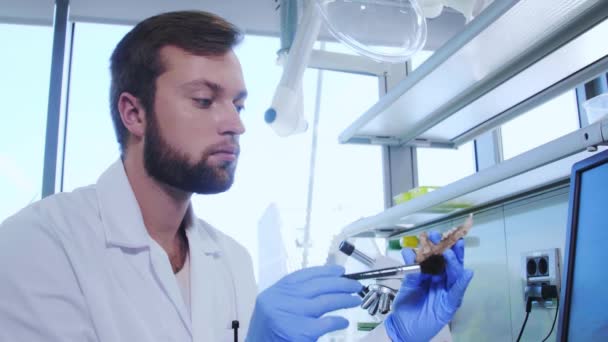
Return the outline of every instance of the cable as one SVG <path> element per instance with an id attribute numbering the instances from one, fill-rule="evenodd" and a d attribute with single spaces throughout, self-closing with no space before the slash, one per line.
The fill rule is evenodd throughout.
<path id="1" fill-rule="evenodd" d="M 526 307 L 526 315 L 523 323 L 516 341 L 518 342 L 520 341 L 528 319 L 531 311 L 532 303 L 534 297 L 529 297 L 527 298 Z"/>
<path id="2" fill-rule="evenodd" d="M 558 314 L 559 308 L 559 301 L 557 298 L 556 303 L 556 309 L 554 318 L 550 332 L 548 334 L 542 341 L 543 342 L 547 341 L 551 335 L 554 329 Z"/>
<path id="3" fill-rule="evenodd" d="M 527 312 L 523 323 L 519 333 L 518 337 L 516 341 L 519 342 L 521 338 L 526 325 L 527 321 L 529 317 L 530 312 Z"/>
<path id="4" fill-rule="evenodd" d="M 518 336 L 517 341 L 518 342 L 520 341 L 532 308 L 532 303 L 534 300 L 538 300 L 557 299 L 556 312 L 551 329 L 549 333 L 541 342 L 545 342 L 551 335 L 554 329 L 556 321 L 559 308 L 558 291 L 556 285 L 541 285 L 540 290 L 540 297 L 530 296 L 527 298 L 526 305 L 526 315 Z M 538 287 L 535 288 L 538 290 Z"/>

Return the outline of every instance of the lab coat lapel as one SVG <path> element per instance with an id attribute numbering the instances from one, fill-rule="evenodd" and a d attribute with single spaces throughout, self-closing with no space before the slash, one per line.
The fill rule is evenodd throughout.
<path id="1" fill-rule="evenodd" d="M 97 190 L 99 207 L 108 246 L 132 249 L 143 251 L 149 248 L 150 262 L 155 277 L 160 286 L 173 304 L 190 335 L 192 334 L 190 318 L 173 272 L 167 255 L 162 248 L 150 236 L 146 230 L 141 212 L 121 161 L 117 161 L 101 175 L 97 183 Z M 136 263 L 134 257 L 126 258 L 139 272 L 141 276 L 145 278 L 145 274 L 140 265 Z"/>
<path id="2" fill-rule="evenodd" d="M 192 336 L 191 320 L 182 295 L 178 286 L 177 279 L 172 269 L 167 255 L 161 247 L 154 240 L 150 249 L 150 255 L 153 271 L 160 285 L 173 304 L 189 334 Z"/>
<path id="3" fill-rule="evenodd" d="M 227 322 L 223 322 L 224 318 L 222 313 L 226 310 L 227 303 L 218 303 L 218 295 L 222 290 L 219 286 L 227 286 L 223 283 L 222 268 L 217 266 L 223 263 L 220 247 L 214 239 L 209 235 L 207 230 L 195 219 L 192 229 L 187 229 L 187 234 L 190 246 L 191 278 L 191 305 L 193 342 L 219 341 L 221 332 L 218 330 L 228 328 Z"/>

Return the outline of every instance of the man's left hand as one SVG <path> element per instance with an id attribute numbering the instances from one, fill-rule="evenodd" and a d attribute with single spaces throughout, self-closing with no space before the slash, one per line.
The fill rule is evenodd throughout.
<path id="1" fill-rule="evenodd" d="M 428 341 L 436 335 L 445 325 L 449 323 L 461 304 L 467 287 L 473 276 L 473 271 L 463 268 L 464 254 L 464 242 L 461 238 L 454 246 L 443 253 L 446 263 L 446 270 L 442 275 L 432 276 L 425 274 L 409 274 L 404 280 L 395 300 L 393 310 L 384 322 L 387 333 L 392 340 L 409 342 L 416 341 Z M 402 250 L 402 255 L 406 264 L 414 264 L 415 256 L 413 251 L 407 248 Z M 432 232 L 429 236 L 430 240 L 436 244 L 442 238 L 438 232 Z"/>

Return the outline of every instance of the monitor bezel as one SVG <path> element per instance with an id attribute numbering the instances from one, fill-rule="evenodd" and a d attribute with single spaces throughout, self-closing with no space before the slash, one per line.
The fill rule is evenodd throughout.
<path id="1" fill-rule="evenodd" d="M 568 217 L 566 232 L 566 239 L 564 255 L 564 264 L 561 284 L 559 317 L 557 329 L 557 333 L 558 341 L 568 341 L 569 325 L 571 302 L 571 287 L 574 271 L 574 261 L 576 253 L 576 245 L 578 229 L 578 217 L 580 200 L 580 188 L 581 177 L 584 172 L 608 162 L 608 150 L 595 154 L 595 155 L 578 162 L 573 165 L 570 178 L 569 202 Z"/>

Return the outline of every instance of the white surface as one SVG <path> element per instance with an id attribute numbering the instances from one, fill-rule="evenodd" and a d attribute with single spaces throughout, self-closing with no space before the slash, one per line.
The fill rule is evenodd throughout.
<path id="1" fill-rule="evenodd" d="M 464 204 L 467 208 L 471 208 L 492 202 L 538 187 L 556 182 L 569 175 L 572 164 L 577 161 L 590 156 L 589 152 L 581 152 L 588 146 L 600 144 L 606 140 L 603 136 L 602 127 L 606 122 L 602 121 L 572 133 L 492 167 L 480 171 L 473 175 L 422 196 L 388 209 L 376 215 L 356 221 L 345 227 L 343 232 L 347 237 L 373 230 L 380 227 L 393 227 L 398 224 L 420 225 L 458 211 L 458 209 L 450 209 L 451 206 Z"/>
<path id="2" fill-rule="evenodd" d="M 465 107 L 423 134 L 421 138 L 450 140 L 496 116 L 533 95 L 541 91 L 602 58 L 608 54 L 608 45 L 603 43 L 608 35 L 608 21 L 605 21 L 566 45 L 494 89 L 469 105 Z"/>
<path id="3" fill-rule="evenodd" d="M 589 124 L 596 122 L 608 115 L 608 94 L 604 93 L 588 100 L 584 102 L 583 106 L 587 120 Z"/>
<path id="4" fill-rule="evenodd" d="M 386 95 L 384 99 L 398 98 L 394 101 L 381 100 L 341 134 L 341 140 L 346 141 L 353 136 L 387 136 L 406 137 L 432 115 L 450 110 L 450 102 L 462 96 L 476 87 L 484 80 L 492 77 L 506 65 L 516 60 L 524 53 L 590 7 L 598 3 L 598 0 L 521 0 L 489 26 L 429 74 L 407 89 L 403 86 L 397 87 Z M 480 106 L 466 115 L 456 117 L 451 121 L 445 120 L 441 130 L 429 132 L 423 136 L 448 140 L 463 132 L 465 125 L 468 129 L 501 112 L 494 110 L 485 110 Z M 565 68 L 571 70 L 588 62 L 596 56 L 574 55 L 581 60 L 577 65 L 575 60 Z M 501 103 L 516 104 L 517 99 L 509 97 L 509 93 L 500 92 Z M 555 65 L 556 60 L 552 60 L 550 78 L 556 74 L 555 69 L 565 67 L 561 64 Z M 546 87 L 550 85 L 544 77 L 537 81 Z M 509 89 L 521 87 L 522 83 L 514 83 Z M 562 61 L 563 56 L 558 55 L 552 58 Z M 497 98 L 489 99 L 487 103 L 494 103 Z M 523 90 L 530 91 L 539 85 L 534 83 L 534 87 Z M 541 63 L 544 72 L 549 66 Z M 532 96 L 534 92 L 526 92 L 525 96 Z M 402 84 L 409 84 L 407 78 Z M 417 75 L 415 70 L 410 77 Z M 519 81 L 528 81 L 529 77 Z"/>

